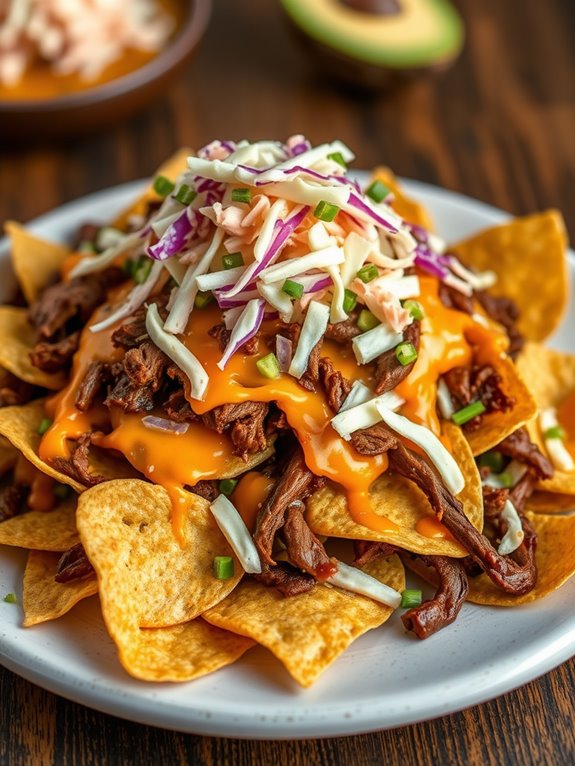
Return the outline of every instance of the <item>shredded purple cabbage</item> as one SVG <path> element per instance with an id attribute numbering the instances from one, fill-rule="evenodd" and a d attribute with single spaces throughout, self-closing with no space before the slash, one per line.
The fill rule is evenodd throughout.
<path id="1" fill-rule="evenodd" d="M 194 225 L 190 220 L 187 208 L 169 227 L 157 243 L 149 247 L 147 252 L 150 257 L 156 260 L 164 261 L 181 251 L 184 247 L 190 235 L 194 229 Z"/>

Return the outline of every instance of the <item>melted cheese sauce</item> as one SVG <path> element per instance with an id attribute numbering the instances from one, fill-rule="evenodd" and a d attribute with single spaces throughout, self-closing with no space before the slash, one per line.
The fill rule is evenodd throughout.
<path id="1" fill-rule="evenodd" d="M 566 432 L 565 446 L 575 461 L 575 391 L 565 399 L 557 409 L 557 418 L 559 423 Z"/>

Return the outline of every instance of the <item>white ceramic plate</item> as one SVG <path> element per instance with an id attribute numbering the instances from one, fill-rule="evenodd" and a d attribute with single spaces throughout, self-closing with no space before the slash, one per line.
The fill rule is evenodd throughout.
<path id="1" fill-rule="evenodd" d="M 549 670 L 575 654 L 575 578 L 556 593 L 535 604 L 511 610 L 465 605 L 456 623 L 423 643 L 404 633 L 398 613 L 387 624 L 359 639 L 309 691 L 300 689 L 271 654 L 260 648 L 251 651 L 235 665 L 193 683 L 154 685 L 136 681 L 125 674 L 117 661 L 115 650 L 104 629 L 95 597 L 82 603 L 63 619 L 25 630 L 20 627 L 20 607 L 0 601 L 0 662 L 23 677 L 70 699 L 131 720 L 188 732 L 232 737 L 289 739 L 352 734 L 404 725 L 453 712 L 512 690 Z M 506 219 L 506 215 L 487 206 L 455 194 L 418 183 L 405 183 L 408 191 L 423 201 L 433 214 L 438 230 L 452 240 Z M 81 199 L 35 221 L 30 228 L 39 235 L 60 240 L 70 236 L 78 222 L 107 219 L 134 197 L 141 185 L 133 184 Z M 8 592 L 21 593 L 24 554 L 4 546 L 0 552 L 0 596 Z M 559 348 L 575 350 L 575 339 L 568 329 L 575 327 L 574 305 L 553 343 Z M 0 246 L 0 284 L 7 284 L 6 246 Z M 575 283 L 575 261 L 571 260 L 571 280 Z"/>

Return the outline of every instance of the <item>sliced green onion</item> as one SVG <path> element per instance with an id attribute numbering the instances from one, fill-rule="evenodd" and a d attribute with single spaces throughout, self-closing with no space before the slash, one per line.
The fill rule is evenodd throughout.
<path id="1" fill-rule="evenodd" d="M 229 556 L 215 556 L 213 562 L 213 571 L 216 578 L 220 580 L 227 580 L 234 576 L 234 560 Z"/>
<path id="2" fill-rule="evenodd" d="M 233 492 L 238 483 L 237 479 L 228 478 L 220 481 L 218 485 L 219 492 L 229 497 Z"/>
<path id="3" fill-rule="evenodd" d="M 286 279 L 282 287 L 282 291 L 294 299 L 298 300 L 302 297 L 304 290 L 304 286 L 300 283 L 290 279 Z"/>
<path id="4" fill-rule="evenodd" d="M 398 361 L 402 366 L 406 366 L 414 362 L 417 358 L 418 354 L 417 350 L 413 344 L 409 342 L 402 342 L 395 347 L 395 354 Z"/>
<path id="5" fill-rule="evenodd" d="M 133 279 L 138 284 L 143 284 L 147 280 L 153 265 L 152 259 L 143 255 L 138 260 L 133 270 Z"/>
<path id="6" fill-rule="evenodd" d="M 317 205 L 314 211 L 314 216 L 320 220 L 326 222 L 330 222 L 334 220 L 338 213 L 340 209 L 337 205 L 328 202 L 322 199 Z"/>
<path id="7" fill-rule="evenodd" d="M 565 440 L 566 434 L 564 429 L 559 425 L 553 426 L 547 429 L 544 434 L 544 439 L 556 439 Z"/>
<path id="8" fill-rule="evenodd" d="M 414 300 L 409 299 L 402 303 L 403 307 L 407 310 L 414 319 L 418 320 L 422 320 L 424 315 L 423 310 L 420 303 Z"/>
<path id="9" fill-rule="evenodd" d="M 357 321 L 358 327 L 362 332 L 366 332 L 378 326 L 380 323 L 379 319 L 367 309 L 363 309 L 360 313 Z"/>
<path id="10" fill-rule="evenodd" d="M 344 292 L 343 307 L 344 311 L 348 314 L 354 309 L 357 303 L 357 295 L 352 291 L 346 288 Z"/>
<path id="11" fill-rule="evenodd" d="M 53 488 L 53 493 L 55 497 L 61 500 L 65 500 L 70 494 L 71 488 L 64 484 L 58 484 Z"/>
<path id="12" fill-rule="evenodd" d="M 261 375 L 267 378 L 272 379 L 279 377 L 281 371 L 278 360 L 274 353 L 270 353 L 256 361 L 256 366 Z"/>
<path id="13" fill-rule="evenodd" d="M 247 203 L 251 203 L 252 197 L 252 191 L 248 188 L 237 188 L 232 190 L 231 194 L 231 198 L 233 202 Z"/>
<path id="14" fill-rule="evenodd" d="M 509 488 L 513 487 L 514 483 L 513 477 L 510 473 L 506 472 L 502 472 L 497 475 L 497 478 L 503 488 Z"/>
<path id="15" fill-rule="evenodd" d="M 194 300 L 194 308 L 202 309 L 212 302 L 213 298 L 213 295 L 211 291 L 203 292 L 199 291 Z"/>
<path id="16" fill-rule="evenodd" d="M 457 425 L 463 425 L 477 416 L 483 414 L 486 410 L 486 406 L 480 401 L 476 401 L 457 411 L 452 416 L 452 421 Z"/>
<path id="17" fill-rule="evenodd" d="M 44 435 L 49 429 L 53 425 L 53 420 L 49 418 L 43 418 L 38 426 L 37 431 L 38 435 Z"/>
<path id="18" fill-rule="evenodd" d="M 345 169 L 347 169 L 347 164 L 341 152 L 334 152 L 327 155 L 327 158 L 338 163 Z"/>
<path id="19" fill-rule="evenodd" d="M 378 268 L 373 264 L 367 264 L 358 271 L 356 276 L 364 283 L 368 283 L 379 276 Z"/>
<path id="20" fill-rule="evenodd" d="M 153 183 L 153 188 L 156 193 L 161 197 L 165 197 L 172 193 L 175 187 L 174 183 L 164 176 L 158 175 L 155 179 Z"/>
<path id="21" fill-rule="evenodd" d="M 78 252 L 92 254 L 96 253 L 97 249 L 94 242 L 89 241 L 85 240 L 80 243 L 78 247 Z"/>
<path id="22" fill-rule="evenodd" d="M 16 594 L 12 593 L 8 593 L 4 596 L 3 601 L 5 602 L 14 604 L 18 602 L 18 600 Z"/>
<path id="23" fill-rule="evenodd" d="M 500 473 L 504 467 L 504 457 L 500 451 L 493 450 L 481 455 L 478 459 L 479 466 L 489 468 L 490 471 L 494 473 Z"/>
<path id="24" fill-rule="evenodd" d="M 244 265 L 243 255 L 239 252 L 229 254 L 222 256 L 222 262 L 223 266 L 226 270 Z"/>
<path id="25" fill-rule="evenodd" d="M 190 204 L 197 197 L 197 192 L 193 188 L 186 184 L 182 184 L 176 192 L 174 196 L 177 201 L 186 206 Z"/>
<path id="26" fill-rule="evenodd" d="M 378 203 L 384 200 L 390 193 L 390 191 L 387 186 L 380 181 L 376 179 L 367 189 L 365 193 L 367 196 L 375 202 Z"/>
<path id="27" fill-rule="evenodd" d="M 133 278 L 136 265 L 132 258 L 127 258 L 122 265 L 122 271 L 129 276 Z"/>
<path id="28" fill-rule="evenodd" d="M 411 608 L 416 607 L 421 605 L 423 596 L 421 590 L 413 589 L 404 589 L 401 594 L 401 608 Z"/>

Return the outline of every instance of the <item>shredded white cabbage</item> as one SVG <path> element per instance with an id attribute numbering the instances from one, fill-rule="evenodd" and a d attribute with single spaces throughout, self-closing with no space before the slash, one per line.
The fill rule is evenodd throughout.
<path id="1" fill-rule="evenodd" d="M 498 547 L 498 553 L 501 555 L 507 555 L 513 552 L 519 548 L 524 539 L 524 533 L 519 515 L 513 504 L 510 500 L 506 500 L 501 517 L 507 524 L 507 530 Z"/>
<path id="2" fill-rule="evenodd" d="M 338 562 L 338 572 L 326 580 L 331 584 L 345 590 L 357 593 L 382 603 L 390 608 L 395 609 L 400 606 L 402 598 L 400 593 L 394 589 L 355 567 L 347 565 L 342 562 Z"/>
<path id="3" fill-rule="evenodd" d="M 366 364 L 372 361 L 377 357 L 389 350 L 397 346 L 403 339 L 403 333 L 394 332 L 388 325 L 382 323 L 374 328 L 353 338 L 352 343 L 352 347 L 357 361 L 361 364 Z"/>
<path id="4" fill-rule="evenodd" d="M 329 320 L 330 308 L 324 304 L 311 300 L 301 330 L 297 346 L 289 368 L 289 374 L 299 379 L 306 371 L 310 354 L 314 347 L 325 333 Z"/>
<path id="5" fill-rule="evenodd" d="M 544 440 L 546 450 L 555 468 L 562 471 L 571 471 L 575 470 L 575 463 L 572 457 L 561 438 L 549 438 L 545 435 L 550 429 L 559 427 L 555 408 L 548 408 L 539 412 L 539 422 L 540 430 Z"/>
<path id="6" fill-rule="evenodd" d="M 404 400 L 399 397 L 395 392 L 387 392 L 379 396 L 351 407 L 343 411 L 342 410 L 331 420 L 331 424 L 338 434 L 348 442 L 351 438 L 351 434 L 357 430 L 370 427 L 381 421 L 382 419 L 378 405 L 389 410 L 395 410 L 400 408 L 404 404 Z"/>
<path id="7" fill-rule="evenodd" d="M 245 572 L 256 574 L 261 573 L 261 565 L 259 556 L 251 535 L 238 511 L 230 500 L 221 493 L 209 507 L 220 529 L 239 560 Z"/>

